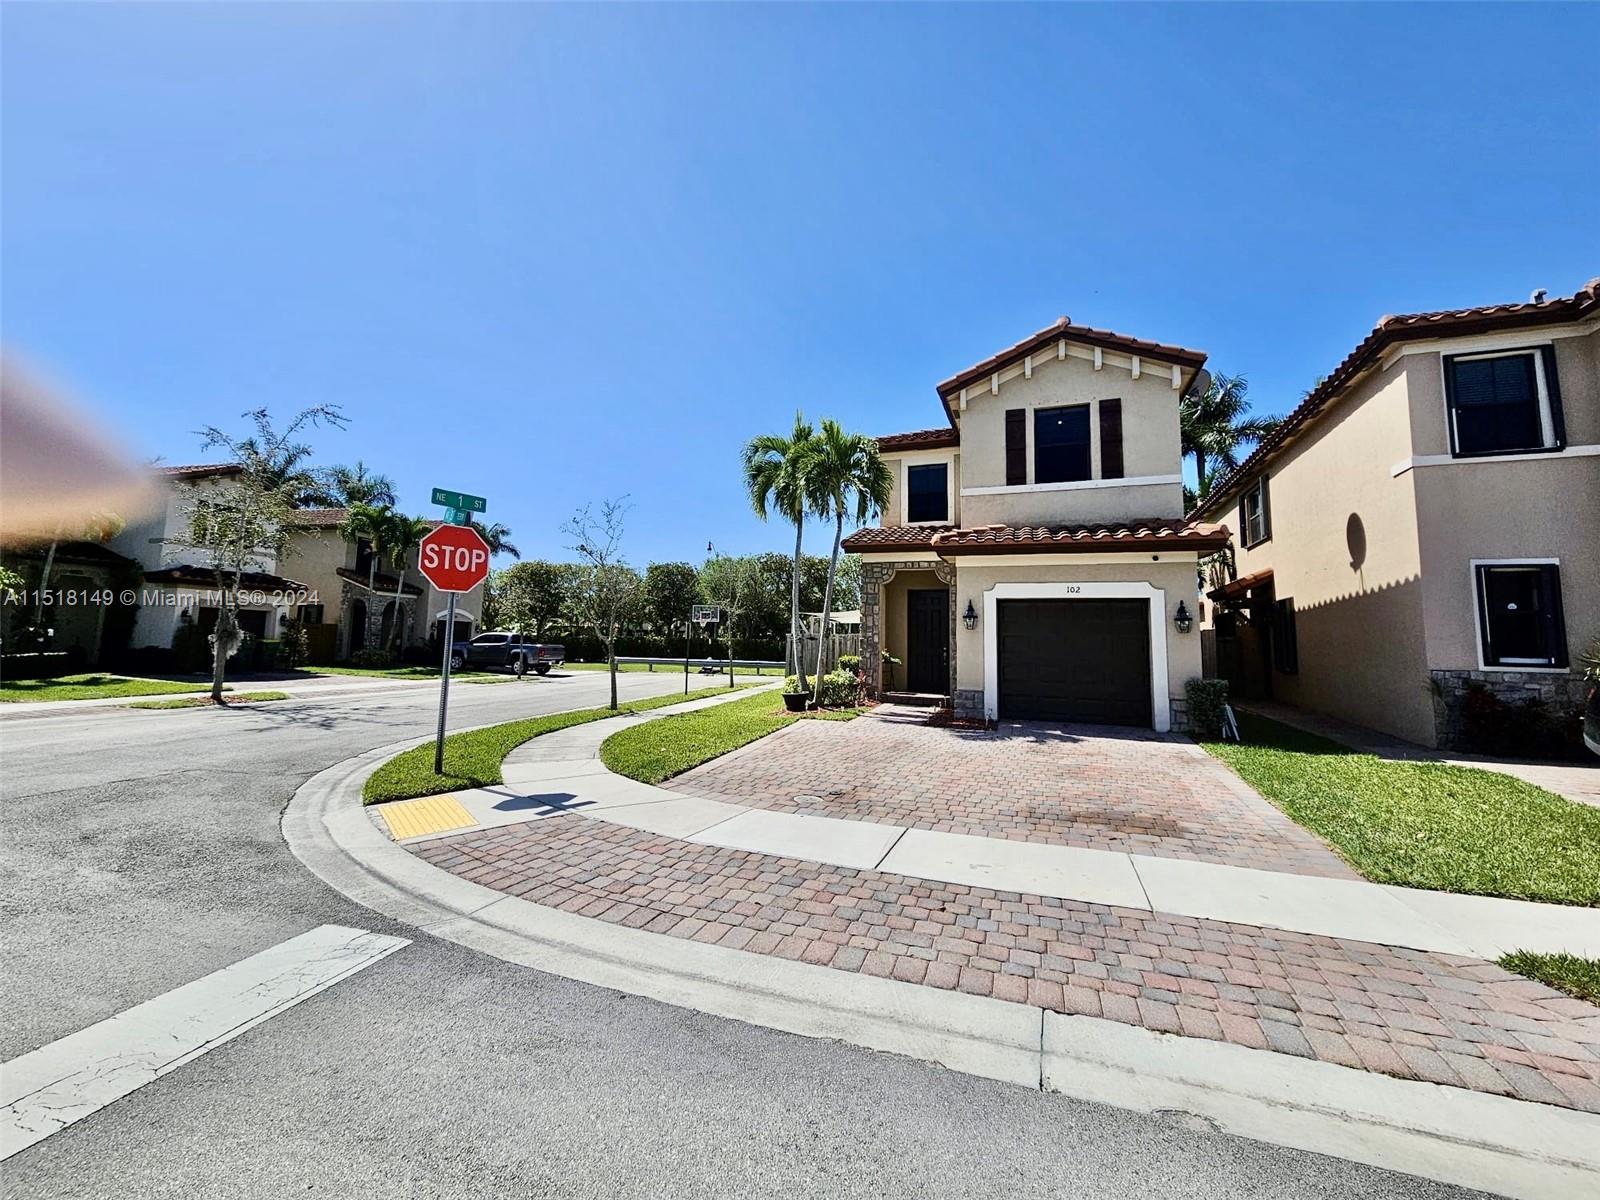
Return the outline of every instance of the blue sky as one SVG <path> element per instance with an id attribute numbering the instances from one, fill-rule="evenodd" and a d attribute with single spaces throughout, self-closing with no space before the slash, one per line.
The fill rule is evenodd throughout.
<path id="1" fill-rule="evenodd" d="M 1600 128 L 1590 95 L 1600 7 L 1558 6 L 587 7 L 165 4 L 3 7 L 3 338 L 120 428 L 139 454 L 197 461 L 196 427 L 264 404 L 284 416 L 306 403 L 342 403 L 351 427 L 316 438 L 322 461 L 364 459 L 398 478 L 405 507 L 425 513 L 433 484 L 481 493 L 527 555 L 562 555 L 559 527 L 577 503 L 627 493 L 633 500 L 628 548 L 635 562 L 787 546 L 783 532 L 750 516 L 737 477 L 737 448 L 751 434 L 786 427 L 797 407 L 874 434 L 939 424 L 934 382 L 1066 313 L 1079 322 L 1207 349 L 1213 370 L 1246 373 L 1259 410 L 1283 412 L 1384 314 L 1569 293 L 1600 270 Z"/>

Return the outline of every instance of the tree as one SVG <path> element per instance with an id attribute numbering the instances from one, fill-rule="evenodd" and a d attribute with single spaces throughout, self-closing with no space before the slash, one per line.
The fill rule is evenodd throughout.
<path id="1" fill-rule="evenodd" d="M 818 516 L 834 518 L 835 533 L 822 601 L 815 701 L 821 704 L 823 656 L 829 635 L 835 579 L 838 567 L 845 519 L 849 517 L 859 526 L 869 521 L 888 505 L 893 485 L 893 473 L 880 457 L 875 439 L 859 434 L 847 434 L 835 420 L 824 419 L 815 441 L 809 468 L 811 485 L 818 499 Z"/>
<path id="2" fill-rule="evenodd" d="M 369 572 L 368 593 L 374 592 L 378 557 L 375 547 L 382 538 L 384 525 L 390 514 L 389 507 L 359 502 L 350 506 L 339 528 L 340 535 L 345 541 L 358 543 L 364 539 L 369 545 Z"/>
<path id="3" fill-rule="evenodd" d="M 549 627 L 560 619 L 566 606 L 570 590 L 571 565 L 528 559 L 496 573 L 491 578 L 490 594 L 493 598 L 493 620 L 489 628 L 510 628 L 522 634 L 532 633 L 536 639 L 542 642 Z M 487 611 L 484 620 L 491 620 Z"/>
<path id="4" fill-rule="evenodd" d="M 582 568 L 572 598 L 572 608 L 581 622 L 591 627 L 605 645 L 610 679 L 610 710 L 618 710 L 618 691 L 615 643 L 624 622 L 635 614 L 642 588 L 642 578 L 626 562 L 621 549 L 627 505 L 624 497 L 601 502 L 598 516 L 590 504 L 578 509 L 562 530 L 575 541 L 571 548 L 580 556 Z"/>
<path id="5" fill-rule="evenodd" d="M 700 592 L 708 602 L 719 606 L 723 614 L 723 627 L 726 632 L 729 666 L 729 686 L 733 687 L 736 627 L 746 605 L 751 589 L 749 585 L 754 573 L 754 560 L 749 557 L 722 556 L 718 555 L 707 560 L 700 570 L 697 581 Z"/>
<path id="6" fill-rule="evenodd" d="M 407 558 L 410 553 L 434 526 L 429 520 L 391 511 L 380 527 L 382 549 L 396 575 L 396 584 L 394 598 L 394 616 L 392 624 L 393 650 L 398 655 L 403 647 L 402 601 Z M 453 636 L 453 631 L 448 631 L 447 638 Z M 374 543 L 375 554 L 379 543 Z"/>
<path id="7" fill-rule="evenodd" d="M 36 599 L 34 622 L 36 632 L 43 624 L 43 608 L 53 572 L 56 553 L 63 538 L 72 541 L 90 541 L 96 544 L 104 544 L 123 530 L 124 522 L 117 514 L 96 512 L 89 515 L 70 529 L 64 524 L 57 525 L 43 560 Z"/>
<path id="8" fill-rule="evenodd" d="M 226 662 L 243 641 L 237 619 L 241 578 L 248 570 L 259 569 L 263 558 L 275 561 L 287 542 L 291 512 L 304 495 L 307 473 L 298 466 L 310 453 L 310 447 L 296 441 L 302 430 L 324 424 L 341 428 L 347 423 L 337 405 L 322 405 L 301 410 L 281 432 L 274 429 L 266 408 L 243 414 L 253 422 L 255 434 L 241 439 L 213 425 L 200 430 L 203 450 L 223 446 L 242 467 L 241 472 L 210 489 L 194 492 L 187 506 L 187 528 L 182 543 L 203 553 L 216 574 L 221 598 L 216 626 L 209 639 L 213 653 L 212 703 L 222 705 Z"/>
<path id="9" fill-rule="evenodd" d="M 1212 378 L 1205 391 L 1188 393 L 1180 403 L 1181 454 L 1195 459 L 1197 480 L 1194 495 L 1196 504 L 1205 499 L 1215 478 L 1238 465 L 1238 450 L 1242 445 L 1257 443 L 1278 426 L 1278 418 L 1251 417 L 1245 377 L 1219 375 Z"/>
<path id="10" fill-rule="evenodd" d="M 745 445 L 742 457 L 743 477 L 754 512 L 765 522 L 773 511 L 794 525 L 796 532 L 791 583 L 790 630 L 800 691 L 807 690 L 801 600 L 802 541 L 805 518 L 818 507 L 818 497 L 811 479 L 811 467 L 815 452 L 816 435 L 812 427 L 798 412 L 790 435 L 772 434 L 755 437 Z"/>
<path id="11" fill-rule="evenodd" d="M 520 551 L 509 539 L 513 536 L 512 531 L 503 524 L 497 523 L 487 525 L 469 517 L 469 525 L 482 537 L 489 548 L 491 558 L 496 557 L 503 553 L 509 554 L 514 558 L 520 559 Z"/>
<path id="12" fill-rule="evenodd" d="M 685 562 L 651 563 L 645 571 L 641 609 L 643 618 L 659 633 L 681 628 L 689 620 L 691 608 L 701 602 L 700 580 L 696 568 Z"/>
<path id="13" fill-rule="evenodd" d="M 398 502 L 393 481 L 388 475 L 369 471 L 359 459 L 354 466 L 336 465 L 325 471 L 324 485 L 337 507 L 351 508 L 360 505 L 391 507 Z"/>

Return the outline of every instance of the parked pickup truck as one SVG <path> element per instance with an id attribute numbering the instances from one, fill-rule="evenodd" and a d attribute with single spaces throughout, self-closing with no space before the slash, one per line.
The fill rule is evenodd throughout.
<path id="1" fill-rule="evenodd" d="M 565 657 L 564 646 L 538 643 L 530 636 L 506 632 L 481 633 L 469 642 L 453 643 L 451 658 L 452 671 L 467 668 L 508 670 L 519 676 L 530 670 L 544 676 L 554 667 L 563 665 Z"/>

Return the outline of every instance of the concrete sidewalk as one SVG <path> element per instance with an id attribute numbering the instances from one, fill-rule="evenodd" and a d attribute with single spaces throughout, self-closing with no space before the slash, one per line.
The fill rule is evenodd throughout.
<path id="1" fill-rule="evenodd" d="M 690 842 L 859 870 L 869 869 L 933 881 L 1377 943 L 1491 960 L 1515 948 L 1600 957 L 1600 910 L 1446 893 L 1152 856 L 1023 842 L 796 813 L 778 813 L 676 792 L 614 775 L 598 759 L 600 745 L 627 725 L 720 702 L 720 697 L 642 714 L 599 721 L 535 738 L 507 756 L 502 785 L 452 794 L 480 831 L 569 814 Z M 462 827 L 406 842 L 460 836 Z"/>

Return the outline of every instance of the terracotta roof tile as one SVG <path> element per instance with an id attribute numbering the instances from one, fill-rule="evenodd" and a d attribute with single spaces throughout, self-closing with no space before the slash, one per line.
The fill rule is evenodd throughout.
<path id="1" fill-rule="evenodd" d="M 173 567 L 147 572 L 144 577 L 146 582 L 158 584 L 178 584 L 199 585 L 211 588 L 219 587 L 219 572 L 214 569 L 188 564 L 180 564 Z M 307 585 L 291 579 L 265 572 L 242 572 L 239 577 L 239 585 L 246 590 L 273 592 L 298 592 L 307 590 Z"/>
<path id="2" fill-rule="evenodd" d="M 861 529 L 844 540 L 843 547 L 851 552 L 879 552 L 897 550 L 932 550 L 942 556 L 970 554 L 1043 552 L 1058 553 L 1160 549 L 1208 551 L 1226 546 L 1230 535 L 1226 525 L 1198 524 L 1179 518 L 1161 518 L 1110 524 L 1017 527 L 1000 525 L 962 528 L 947 526 L 895 526 Z"/>
<path id="3" fill-rule="evenodd" d="M 155 469 L 159 475 L 176 478 L 196 478 L 217 475 L 235 474 L 242 470 L 242 464 L 237 462 L 200 464 L 168 466 L 159 466 Z"/>
<path id="4" fill-rule="evenodd" d="M 1179 518 L 1152 518 L 1109 524 L 1013 527 L 1001 525 L 955 529 L 935 534 L 931 547 L 942 556 L 960 554 L 1034 552 L 1084 552 L 1158 548 L 1208 551 L 1226 546 L 1230 535 L 1226 526 L 1218 524 L 1198 524 Z"/>
<path id="5" fill-rule="evenodd" d="M 289 523 L 295 528 L 336 528 L 344 523 L 349 510 L 345 508 L 308 508 L 296 510 Z M 425 523 L 431 528 L 438 526 L 444 522 L 436 519 L 425 519 Z"/>
<path id="6" fill-rule="evenodd" d="M 1212 486 L 1207 497 L 1191 515 L 1216 511 L 1232 500 L 1235 488 L 1258 471 L 1281 444 L 1314 417 L 1354 379 L 1379 358 L 1384 350 L 1396 343 L 1445 337 L 1469 336 L 1481 333 L 1566 322 L 1585 316 L 1600 306 L 1600 277 L 1596 277 L 1570 297 L 1422 313 L 1384 316 L 1370 332 L 1237 468 Z"/>
<path id="7" fill-rule="evenodd" d="M 959 430 L 947 427 L 880 436 L 876 439 L 879 450 L 884 452 L 914 449 L 923 449 L 959 446 Z"/>

